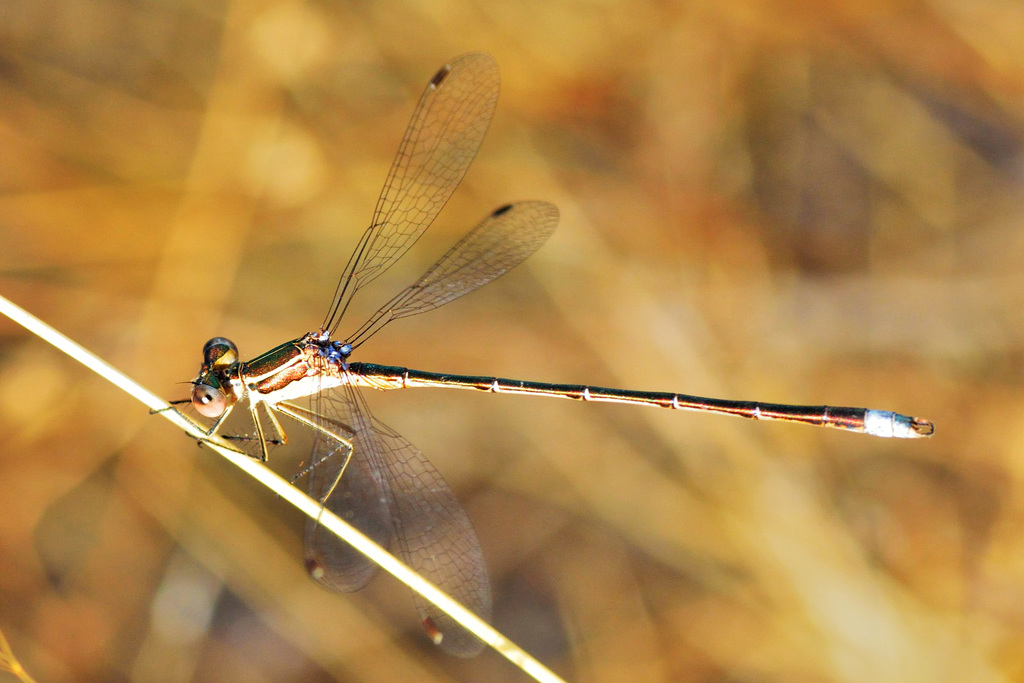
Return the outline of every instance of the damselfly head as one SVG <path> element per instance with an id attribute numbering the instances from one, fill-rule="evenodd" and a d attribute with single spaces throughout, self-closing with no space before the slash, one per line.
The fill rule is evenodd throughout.
<path id="1" fill-rule="evenodd" d="M 192 396 L 192 404 L 199 413 L 205 417 L 213 419 L 221 416 L 228 407 L 228 399 L 224 392 L 219 389 L 208 384 L 196 383 L 194 386 Z"/>
<path id="2" fill-rule="evenodd" d="M 238 361 L 238 353 L 236 345 L 230 340 L 222 337 L 214 337 L 206 342 L 203 348 L 204 363 L 204 367 L 220 368 L 229 366 Z"/>
<path id="3" fill-rule="evenodd" d="M 222 337 L 215 337 L 206 342 L 203 348 L 204 361 L 198 378 L 193 383 L 192 404 L 201 415 L 208 418 L 219 418 L 238 398 L 238 394 L 233 389 L 231 377 L 237 377 L 238 353 L 236 345 L 230 340 Z"/>

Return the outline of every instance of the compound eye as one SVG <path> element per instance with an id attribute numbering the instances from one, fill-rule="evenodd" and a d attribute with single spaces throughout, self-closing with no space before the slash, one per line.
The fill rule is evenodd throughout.
<path id="1" fill-rule="evenodd" d="M 227 407 L 227 401 L 223 392 L 211 386 L 203 384 L 195 384 L 192 396 L 192 404 L 199 413 L 205 417 L 210 418 L 218 418 L 223 414 Z"/>
<path id="2" fill-rule="evenodd" d="M 204 360 L 207 365 L 219 367 L 228 366 L 238 361 L 238 353 L 236 345 L 230 340 L 222 337 L 215 337 L 206 342 L 203 349 Z"/>

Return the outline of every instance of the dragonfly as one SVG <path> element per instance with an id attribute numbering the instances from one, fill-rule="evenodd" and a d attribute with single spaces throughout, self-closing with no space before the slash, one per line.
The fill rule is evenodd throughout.
<path id="1" fill-rule="evenodd" d="M 253 437 L 224 436 L 254 442 L 252 456 L 267 461 L 269 446 L 288 442 L 279 415 L 313 430 L 313 443 L 305 474 L 309 496 L 380 544 L 486 621 L 491 614 L 491 593 L 480 544 L 468 516 L 441 474 L 415 446 L 372 415 L 359 389 L 450 388 L 652 406 L 831 427 L 883 437 L 917 438 L 931 435 L 935 429 L 930 421 L 882 410 L 820 406 L 802 406 L 707 398 L 686 395 L 440 373 L 351 360 L 356 350 L 393 321 L 433 310 L 488 284 L 532 255 L 553 233 L 559 218 L 557 207 L 544 201 L 522 201 L 504 205 L 490 213 L 422 275 L 346 336 L 336 334 L 355 295 L 399 260 L 434 220 L 461 181 L 478 150 L 496 109 L 500 73 L 492 56 L 472 52 L 450 61 L 433 76 L 420 98 L 389 171 L 372 217 L 341 275 L 321 327 L 243 363 L 234 342 L 218 336 L 205 343 L 201 370 L 193 383 L 191 403 L 198 413 L 213 421 L 206 435 L 218 435 L 233 407 L 246 403 L 255 432 Z M 310 519 L 304 530 L 304 555 L 308 574 L 329 590 L 348 592 L 363 588 L 375 574 L 375 565 Z M 426 634 L 447 653 L 469 657 L 481 652 L 484 644 L 435 607 L 415 595 L 417 609 Z M 308 409 L 295 401 L 308 397 Z"/>

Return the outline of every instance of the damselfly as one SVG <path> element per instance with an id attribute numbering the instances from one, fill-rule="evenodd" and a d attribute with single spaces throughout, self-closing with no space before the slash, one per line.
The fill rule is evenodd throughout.
<path id="1" fill-rule="evenodd" d="M 714 412 L 756 419 L 783 420 L 861 432 L 877 436 L 913 438 L 932 435 L 933 427 L 929 421 L 891 412 L 856 408 L 814 407 L 702 398 L 693 396 L 438 373 L 349 361 L 354 351 L 393 320 L 430 311 L 487 284 L 526 259 L 544 243 L 556 226 L 559 214 L 553 205 L 536 201 L 516 202 L 494 210 L 409 287 L 402 291 L 341 342 L 333 338 L 355 294 L 396 262 L 431 224 L 462 179 L 484 136 L 496 107 L 499 85 L 498 67 L 489 55 L 477 53 L 458 57 L 435 74 L 420 99 L 389 172 L 371 222 L 344 269 L 328 312 L 319 329 L 287 342 L 247 362 L 240 362 L 235 344 L 221 337 L 207 341 L 191 401 L 198 413 L 215 420 L 207 434 L 216 434 L 235 405 L 247 398 L 260 458 L 266 461 L 268 445 L 288 440 L 277 415 L 285 415 L 315 431 L 307 475 L 309 495 L 379 543 L 483 618 L 490 618 L 490 590 L 479 542 L 463 508 L 435 468 L 414 446 L 372 416 L 357 388 L 447 387 Z M 376 567 L 312 520 L 306 524 L 304 544 L 307 569 L 323 586 L 340 591 L 356 591 L 370 580 Z M 437 609 L 416 598 L 425 629 L 445 651 L 472 657 L 483 644 Z M 310 409 L 292 402 L 310 396 Z"/>

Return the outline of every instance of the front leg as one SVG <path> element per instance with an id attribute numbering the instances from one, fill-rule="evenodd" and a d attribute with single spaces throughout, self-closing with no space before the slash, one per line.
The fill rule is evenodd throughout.
<path id="1" fill-rule="evenodd" d="M 260 453 L 259 460 L 262 462 L 267 462 L 269 458 L 267 444 L 257 409 L 256 404 L 250 404 L 250 413 L 256 430 L 256 434 L 260 447 Z"/>
<path id="2" fill-rule="evenodd" d="M 250 416 L 255 428 L 256 436 L 226 435 L 221 435 L 222 440 L 245 442 L 258 441 L 260 448 L 260 452 L 257 456 L 245 451 L 240 451 L 254 459 L 264 462 L 269 461 L 269 452 L 268 445 L 282 445 L 287 444 L 287 436 L 272 412 L 268 410 L 268 414 L 272 426 L 279 438 L 267 439 L 257 408 L 258 404 L 250 403 Z M 215 434 L 233 407 L 231 405 L 209 430 L 206 436 L 211 436 Z"/>
<path id="3" fill-rule="evenodd" d="M 250 413 L 256 432 L 256 439 L 259 443 L 260 447 L 260 456 L 249 456 L 266 463 L 269 459 L 268 444 L 279 445 L 286 445 L 288 442 L 286 433 L 281 426 L 269 404 L 267 404 L 267 414 L 273 428 L 277 433 L 280 439 L 267 439 L 258 412 L 258 403 L 250 402 Z M 222 437 L 236 440 L 251 440 L 251 437 L 236 437 Z"/>
<path id="4" fill-rule="evenodd" d="M 248 437 L 244 437 L 229 435 L 219 435 L 216 433 L 227 416 L 225 412 L 209 429 L 203 431 L 202 436 L 196 436 L 190 432 L 186 434 L 195 439 L 200 447 L 207 442 L 215 444 L 225 448 L 224 444 L 217 444 L 212 439 L 218 435 L 223 440 L 252 440 Z M 185 403 L 191 404 L 191 400 L 187 399 L 171 401 L 168 407 L 157 409 L 151 409 L 148 414 L 152 415 L 165 412 L 169 410 L 173 410 L 194 425 L 199 426 L 196 422 L 187 415 L 173 406 Z M 228 447 L 231 451 L 251 457 L 256 457 L 244 451 L 233 447 Z"/>

